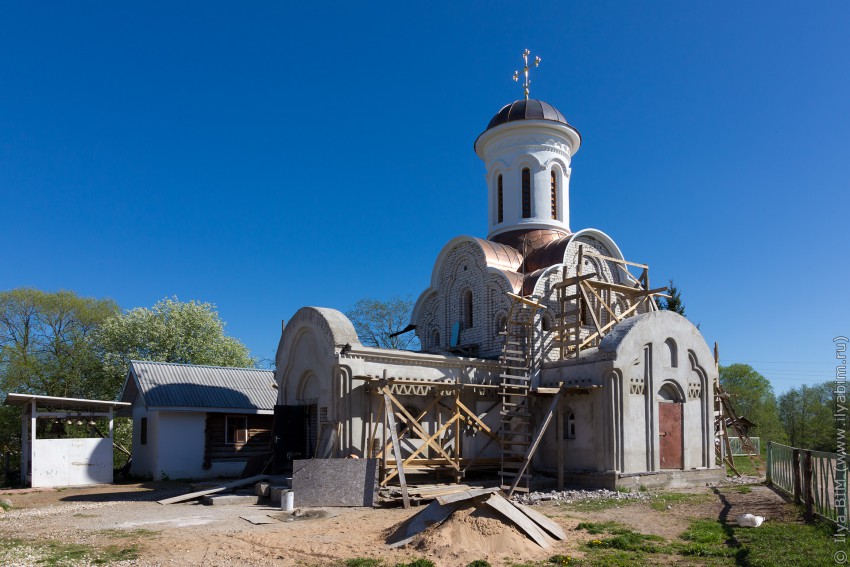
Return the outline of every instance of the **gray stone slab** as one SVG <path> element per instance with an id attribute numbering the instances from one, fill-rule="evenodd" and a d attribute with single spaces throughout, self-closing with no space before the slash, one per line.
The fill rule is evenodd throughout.
<path id="1" fill-rule="evenodd" d="M 371 507 L 375 504 L 378 475 L 378 459 L 314 459 L 312 460 L 295 460 L 293 464 L 292 489 L 294 493 L 294 503 L 296 507 Z"/>
<path id="2" fill-rule="evenodd" d="M 203 497 L 203 503 L 206 505 L 214 505 L 218 506 L 223 505 L 252 505 L 257 504 L 257 496 L 252 494 L 211 494 Z"/>

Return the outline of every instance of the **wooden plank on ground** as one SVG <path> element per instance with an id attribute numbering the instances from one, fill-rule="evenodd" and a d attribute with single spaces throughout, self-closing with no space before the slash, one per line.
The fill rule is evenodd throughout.
<path id="1" fill-rule="evenodd" d="M 414 537 L 429 527 L 434 525 L 438 525 L 445 521 L 462 503 L 454 503 L 443 505 L 436 501 L 433 501 L 421 511 L 399 527 L 387 540 L 388 546 L 392 548 L 399 547 L 411 542 Z"/>
<path id="2" fill-rule="evenodd" d="M 510 520 L 529 536 L 532 540 L 545 549 L 552 547 L 548 538 L 538 525 L 522 512 L 517 509 L 508 501 L 503 497 L 498 494 L 493 494 L 486 502 L 492 508 Z"/>
<path id="3" fill-rule="evenodd" d="M 552 536 L 560 540 L 566 540 L 567 535 L 561 526 L 551 519 L 527 506 L 520 504 L 516 502 L 510 501 L 511 504 L 522 512 Z"/>
<path id="4" fill-rule="evenodd" d="M 246 520 L 252 524 L 257 525 L 272 524 L 279 523 L 279 521 L 272 518 L 267 515 L 247 515 L 245 516 L 240 516 L 240 519 Z"/>
<path id="5" fill-rule="evenodd" d="M 496 487 L 492 488 L 467 490 L 437 497 L 437 501 L 441 504 L 446 504 L 455 502 L 459 502 L 475 498 L 481 496 L 498 492 L 500 489 Z"/>
<path id="6" fill-rule="evenodd" d="M 247 485 L 268 479 L 269 475 L 257 475 L 247 478 L 238 480 L 216 487 L 165 499 L 158 501 L 159 504 L 172 504 L 199 498 L 203 496 L 220 492 Z"/>

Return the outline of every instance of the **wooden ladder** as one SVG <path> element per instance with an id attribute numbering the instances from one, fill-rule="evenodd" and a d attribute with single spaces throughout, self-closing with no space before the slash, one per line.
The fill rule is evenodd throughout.
<path id="1" fill-rule="evenodd" d="M 715 385 L 715 436 L 719 438 L 720 442 L 715 444 L 717 459 L 730 468 L 738 476 L 742 476 L 735 466 L 727 427 L 731 427 L 740 441 L 741 447 L 750 459 L 755 469 L 761 474 L 764 470 L 760 463 L 761 458 L 755 450 L 755 445 L 740 422 L 730 398 L 718 381 Z"/>
<path id="2" fill-rule="evenodd" d="M 501 397 L 502 407 L 500 412 L 501 424 L 499 431 L 499 440 L 501 444 L 500 474 L 503 489 L 525 491 L 530 491 L 531 470 L 526 470 L 526 457 L 532 444 L 533 431 L 529 398 L 533 365 L 534 329 L 536 312 L 542 306 L 536 301 L 509 293 L 512 302 L 507 318 L 504 345 L 500 359 L 501 369 L 501 380 L 499 393 Z"/>

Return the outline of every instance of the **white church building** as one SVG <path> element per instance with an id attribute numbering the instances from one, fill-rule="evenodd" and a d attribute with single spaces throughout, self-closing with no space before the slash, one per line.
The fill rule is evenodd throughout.
<path id="1" fill-rule="evenodd" d="M 554 106 L 526 97 L 500 109 L 474 143 L 475 153 L 484 161 L 487 197 L 487 237 L 459 236 L 448 242 L 437 256 L 431 276 L 414 307 L 411 324 L 423 347 L 420 352 L 381 349 L 362 345 L 351 322 L 335 308 L 302 307 L 284 327 L 276 356 L 278 404 L 305 417 L 304 437 L 288 441 L 295 454 L 379 459 L 383 485 L 426 472 L 460 480 L 471 475 L 501 475 L 503 484 L 519 491 L 544 482 L 612 487 L 693 484 L 715 481 L 726 474 L 715 462 L 714 387 L 718 374 L 714 356 L 698 329 L 681 315 L 657 309 L 654 298 L 666 290 L 649 288 L 649 267 L 626 259 L 614 240 L 599 229 L 571 230 L 569 196 L 572 159 L 581 147 L 581 135 Z"/>

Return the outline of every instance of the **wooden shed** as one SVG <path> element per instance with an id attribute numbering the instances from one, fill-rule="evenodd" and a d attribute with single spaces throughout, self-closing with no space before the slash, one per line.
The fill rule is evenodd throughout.
<path id="1" fill-rule="evenodd" d="M 270 451 L 274 407 L 277 395 L 273 372 L 265 370 L 139 361 L 132 360 L 120 400 L 132 404 L 133 432 L 131 474 L 155 479 L 204 478 L 238 476 L 250 458 Z"/>

